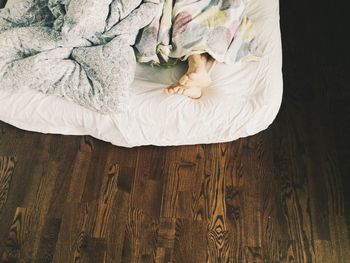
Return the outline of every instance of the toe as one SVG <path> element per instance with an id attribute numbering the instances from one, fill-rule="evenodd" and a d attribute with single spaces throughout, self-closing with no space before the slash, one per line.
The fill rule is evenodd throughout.
<path id="1" fill-rule="evenodd" d="M 174 92 L 174 93 L 178 93 L 181 88 L 181 86 L 176 86 L 173 88 Z"/>
<path id="2" fill-rule="evenodd" d="M 166 90 L 168 90 L 168 94 L 173 94 L 174 93 L 174 89 L 171 87 L 170 87 Z"/>
<path id="3" fill-rule="evenodd" d="M 184 87 L 180 85 L 175 85 L 164 89 L 164 91 L 167 95 L 178 94 L 182 94 L 184 89 Z"/>
<path id="4" fill-rule="evenodd" d="M 181 78 L 179 81 L 180 84 L 182 85 L 186 85 L 189 79 L 189 77 L 187 74 L 182 77 Z"/>
<path id="5" fill-rule="evenodd" d="M 180 87 L 177 93 L 178 94 L 182 95 L 184 93 L 185 89 L 184 87 Z"/>

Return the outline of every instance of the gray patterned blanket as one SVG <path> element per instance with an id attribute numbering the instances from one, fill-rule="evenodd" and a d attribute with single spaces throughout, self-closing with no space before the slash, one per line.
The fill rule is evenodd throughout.
<path id="1" fill-rule="evenodd" d="M 129 88 L 134 78 L 136 60 L 133 48 L 139 30 L 150 24 L 161 7 L 161 0 L 16 0 L 9 0 L 5 8 L 0 10 L 0 89 L 9 89 L 32 88 L 48 94 L 56 94 L 100 113 L 109 113 L 126 111 L 128 107 L 129 93 Z"/>

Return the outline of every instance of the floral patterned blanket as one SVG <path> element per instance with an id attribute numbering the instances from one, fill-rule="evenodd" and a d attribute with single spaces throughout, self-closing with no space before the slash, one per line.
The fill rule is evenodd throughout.
<path id="1" fill-rule="evenodd" d="M 216 61 L 231 64 L 238 61 L 242 58 L 248 56 L 253 56 L 254 50 L 254 38 L 253 27 L 251 22 L 246 15 L 246 7 L 247 3 L 243 0 L 166 0 L 153 22 L 143 29 L 136 46 L 137 50 L 137 57 L 139 62 L 149 62 L 155 64 L 170 63 L 175 58 L 183 60 L 187 59 L 190 54 L 208 52 Z"/>

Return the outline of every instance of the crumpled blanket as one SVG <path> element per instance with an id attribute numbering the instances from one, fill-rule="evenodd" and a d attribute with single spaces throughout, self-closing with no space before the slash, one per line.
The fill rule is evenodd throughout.
<path id="1" fill-rule="evenodd" d="M 129 94 L 129 88 L 134 78 L 136 63 L 133 47 L 139 30 L 151 23 L 161 7 L 161 0 L 21 0 L 9 1 L 5 8 L 0 11 L 0 89 L 11 89 L 32 88 L 48 94 L 56 94 L 100 113 L 109 113 L 122 112 L 128 110 Z"/>

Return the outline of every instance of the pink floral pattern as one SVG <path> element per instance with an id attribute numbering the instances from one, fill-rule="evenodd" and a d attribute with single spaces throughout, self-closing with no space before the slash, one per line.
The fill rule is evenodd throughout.
<path id="1" fill-rule="evenodd" d="M 185 31 L 188 26 L 189 22 L 192 21 L 192 15 L 186 12 L 181 12 L 175 17 L 173 25 L 173 30 L 172 37 L 175 38 L 179 35 Z"/>
<path id="2" fill-rule="evenodd" d="M 249 47 L 254 37 L 248 22 L 242 23 L 248 19 L 245 15 L 246 7 L 246 1 L 237 0 L 233 1 L 212 1 L 206 4 L 205 1 L 181 0 L 164 0 L 162 11 L 158 15 L 151 24 L 146 27 L 140 35 L 136 44 L 137 56 L 138 61 L 159 65 L 163 64 L 169 65 L 173 59 L 180 59 L 184 60 L 194 53 L 208 53 L 219 62 L 232 63 L 249 54 L 250 51 Z"/>

